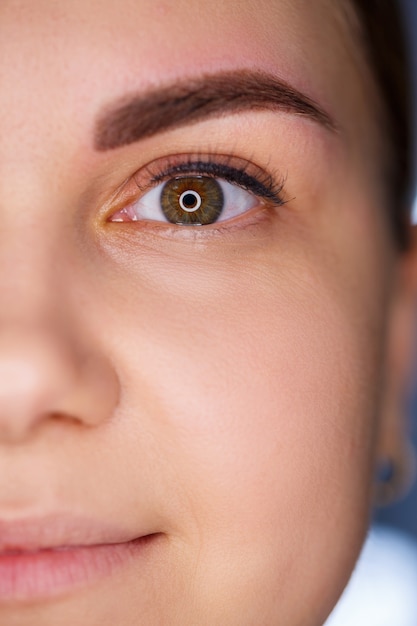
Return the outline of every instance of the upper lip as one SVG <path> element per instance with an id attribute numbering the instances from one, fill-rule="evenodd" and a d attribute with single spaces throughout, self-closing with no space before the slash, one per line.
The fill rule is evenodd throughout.
<path id="1" fill-rule="evenodd" d="M 132 534 L 127 528 L 110 526 L 98 520 L 62 514 L 55 514 L 42 517 L 6 519 L 0 518 L 0 554 L 11 552 L 27 552 L 40 550 L 109 544 L 124 543 L 132 541 L 150 533 L 144 533 Z"/>

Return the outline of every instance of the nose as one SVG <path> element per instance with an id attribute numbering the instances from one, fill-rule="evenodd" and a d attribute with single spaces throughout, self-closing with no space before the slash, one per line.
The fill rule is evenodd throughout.
<path id="1" fill-rule="evenodd" d="M 52 421 L 60 421 L 63 425 L 71 423 L 80 426 L 96 426 L 111 415 L 117 396 L 115 377 L 108 363 L 98 352 L 82 353 L 65 335 L 64 331 L 53 327 L 41 328 L 35 327 L 25 329 L 21 327 L 4 329 L 0 334 L 0 443 L 17 443 L 27 440 L 38 430 Z"/>
<path id="2" fill-rule="evenodd" d="M 35 98 L 33 107 L 22 108 L 19 95 L 12 106 L 0 109 L 9 114 L 0 134 L 0 447 L 9 443 L 18 443 L 45 432 L 49 428 L 83 428 L 96 427 L 112 416 L 118 399 L 119 383 L 113 360 L 107 348 L 108 329 L 100 325 L 101 282 L 97 280 L 97 268 L 93 236 L 89 240 L 91 214 L 79 213 L 79 185 L 86 180 L 78 174 L 73 176 L 72 160 L 62 157 L 63 150 L 58 125 L 54 131 L 43 125 L 44 114 L 39 114 L 45 100 Z"/>
<path id="3" fill-rule="evenodd" d="M 31 224 L 18 225 L 16 218 L 5 224 L 5 214 L 0 231 L 0 446 L 25 441 L 49 426 L 70 427 L 94 427 L 111 417 L 118 400 L 119 382 L 112 359 L 108 356 L 103 335 L 104 331 L 97 322 L 99 312 L 92 294 L 95 274 L 91 269 L 90 280 L 86 279 L 86 263 L 73 261 L 81 256 L 79 249 L 66 243 L 58 228 L 51 225 L 49 232 L 45 226 L 48 222 L 40 218 L 38 230 Z"/>

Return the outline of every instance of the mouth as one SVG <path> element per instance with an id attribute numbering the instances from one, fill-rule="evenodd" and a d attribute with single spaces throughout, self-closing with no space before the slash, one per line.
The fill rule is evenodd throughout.
<path id="1" fill-rule="evenodd" d="M 108 528 L 96 522 L 54 516 L 56 517 L 32 520 L 0 521 L 0 603 L 48 598 L 65 594 L 109 576 L 138 559 L 146 559 L 151 544 L 161 537 L 161 533 L 145 533 L 130 539 L 125 529 Z"/>

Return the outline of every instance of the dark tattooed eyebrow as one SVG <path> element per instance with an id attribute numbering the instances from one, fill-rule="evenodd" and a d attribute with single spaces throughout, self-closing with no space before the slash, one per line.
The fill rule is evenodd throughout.
<path id="1" fill-rule="evenodd" d="M 245 111 L 272 110 L 282 111 L 308 118 L 330 130 L 336 130 L 336 125 L 327 113 L 309 97 L 272 75 L 260 71 L 239 70 L 211 74 L 196 78 L 188 79 L 154 89 L 142 94 L 127 95 L 115 103 L 106 106 L 97 119 L 94 135 L 94 146 L 97 151 L 112 150 L 138 141 L 168 130 L 202 121 L 207 119 Z"/>

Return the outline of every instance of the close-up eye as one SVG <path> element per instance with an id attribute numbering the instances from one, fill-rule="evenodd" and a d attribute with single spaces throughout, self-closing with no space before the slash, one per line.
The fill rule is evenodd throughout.
<path id="1" fill-rule="evenodd" d="M 281 194 L 282 184 L 276 185 L 270 176 L 257 171 L 252 174 L 246 171 L 251 164 L 238 163 L 243 167 L 233 167 L 229 164 L 223 164 L 200 160 L 196 162 L 181 163 L 171 166 L 165 171 L 149 175 L 151 183 L 147 183 L 141 196 L 109 217 L 109 222 L 155 221 L 184 226 L 203 226 L 232 219 L 266 203 L 278 206 L 284 204 Z M 143 190 L 144 186 L 137 182 L 136 187 Z"/>
<path id="2" fill-rule="evenodd" d="M 144 220 L 163 221 L 179 225 L 193 225 L 198 226 L 211 224 L 217 221 L 223 221 L 237 216 L 259 205 L 261 201 L 253 193 L 228 182 L 208 176 L 195 176 L 176 177 L 156 186 L 146 193 L 137 201 L 116 214 L 110 221 L 133 221 Z"/>

